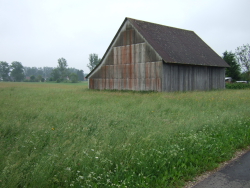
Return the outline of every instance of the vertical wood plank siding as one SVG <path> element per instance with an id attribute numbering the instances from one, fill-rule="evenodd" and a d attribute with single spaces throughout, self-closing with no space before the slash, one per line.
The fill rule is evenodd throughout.
<path id="1" fill-rule="evenodd" d="M 163 91 L 185 91 L 202 90 L 223 89 L 225 88 L 225 68 L 216 67 L 196 66 L 187 65 L 165 64 L 164 62 L 163 67 Z"/>

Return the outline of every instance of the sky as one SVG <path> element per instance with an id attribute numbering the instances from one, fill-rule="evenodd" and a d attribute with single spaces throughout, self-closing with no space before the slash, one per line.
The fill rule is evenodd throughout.
<path id="1" fill-rule="evenodd" d="M 250 23 L 249 18 L 250 0 L 140 0 L 77 0 L 0 0 L 0 61 L 5 61 L 10 64 L 14 61 L 20 61 L 23 66 L 32 67 L 56 67 L 58 59 L 62 57 L 66 59 L 69 67 L 83 70 L 85 74 L 90 72 L 87 67 L 89 54 L 94 53 L 98 54 L 99 58 L 103 56 L 126 16 L 132 18 L 193 31 L 209 45 L 220 57 L 225 50 L 234 52 L 237 47 L 250 43 Z"/>

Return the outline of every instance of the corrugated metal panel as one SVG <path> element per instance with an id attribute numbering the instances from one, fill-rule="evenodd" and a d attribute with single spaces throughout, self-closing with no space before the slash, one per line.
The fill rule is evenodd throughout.
<path id="1" fill-rule="evenodd" d="M 150 89 L 148 90 L 155 91 L 156 91 L 156 87 L 157 83 L 156 85 L 156 79 L 155 78 L 151 78 L 151 80 Z"/>
<path id="2" fill-rule="evenodd" d="M 151 79 L 149 78 L 145 78 L 145 90 L 148 91 L 150 90 L 151 86 Z"/>
<path id="3" fill-rule="evenodd" d="M 135 75 L 134 69 L 135 65 L 134 64 L 130 64 L 129 67 L 129 71 L 130 69 L 129 73 L 130 71 L 129 78 L 134 79 Z"/>
<path id="4" fill-rule="evenodd" d="M 162 90 L 162 82 L 161 78 L 157 78 L 156 81 L 156 91 L 157 91 L 161 92 Z"/>
<path id="5" fill-rule="evenodd" d="M 139 76 L 140 74 L 139 78 L 141 79 L 145 79 L 145 63 L 140 63 L 139 66 Z"/>
<path id="6" fill-rule="evenodd" d="M 140 79 L 140 91 L 145 91 L 145 77 L 144 79 Z"/>
<path id="7" fill-rule="evenodd" d="M 135 64 L 135 45 L 130 45 L 130 58 L 131 64 Z"/>
<path id="8" fill-rule="evenodd" d="M 151 78 L 151 73 L 150 75 L 151 71 L 151 64 L 153 63 L 149 62 L 146 62 L 145 67 L 145 77 L 146 79 Z"/>
<path id="9" fill-rule="evenodd" d="M 130 45 L 127 45 L 126 48 L 126 63 L 128 64 L 132 63 L 130 61 Z"/>
<path id="10" fill-rule="evenodd" d="M 119 48 L 121 48 L 121 57 L 122 61 L 121 62 L 122 64 L 126 64 L 126 48 L 127 47 L 123 46 Z"/>
<path id="11" fill-rule="evenodd" d="M 139 80 L 140 79 L 137 78 L 133 79 L 134 83 L 134 89 L 135 91 L 139 91 L 140 87 L 139 86 Z"/>
<path id="12" fill-rule="evenodd" d="M 122 89 L 122 87 L 121 84 L 122 86 L 121 82 L 122 80 L 121 79 L 117 79 L 117 89 L 120 90 Z"/>
<path id="13" fill-rule="evenodd" d="M 114 65 L 117 65 L 118 63 L 118 56 L 117 58 L 118 54 L 118 50 L 117 47 L 115 47 L 113 48 L 114 52 Z"/>
<path id="14" fill-rule="evenodd" d="M 122 67 L 123 69 L 123 65 L 118 65 L 117 71 L 118 69 L 117 78 L 118 79 L 122 79 L 122 74 L 123 76 L 122 72 L 123 74 Z"/>
<path id="15" fill-rule="evenodd" d="M 105 79 L 106 85 L 106 87 L 104 88 L 109 89 L 110 88 L 109 84 L 109 82 L 110 84 L 109 79 Z"/>
<path id="16" fill-rule="evenodd" d="M 161 78 L 162 76 L 162 65 L 163 63 L 159 61 L 157 62 L 155 62 L 155 66 L 156 78 Z"/>
<path id="17" fill-rule="evenodd" d="M 113 89 L 117 90 L 118 88 L 118 79 L 113 79 L 114 85 Z"/>
<path id="18" fill-rule="evenodd" d="M 145 62 L 145 43 L 138 43 L 140 44 L 135 44 L 123 46 L 118 46 L 113 48 L 113 63 L 111 62 L 107 63 L 107 65 L 101 67 L 99 71 L 95 75 L 95 80 L 92 84 L 95 89 L 108 89 L 129 90 L 155 90 L 158 88 L 156 78 L 160 78 L 161 75 L 156 76 L 156 68 L 158 71 L 158 75 L 162 71 L 160 70 L 162 62 Z M 154 80 L 151 78 L 154 77 Z M 125 37 L 125 35 L 122 36 Z"/>
<path id="19" fill-rule="evenodd" d="M 135 46 L 135 53 L 134 51 L 135 57 L 135 62 L 136 64 L 140 63 L 140 57 L 139 48 L 139 44 L 135 44 L 134 48 Z"/>
<path id="20" fill-rule="evenodd" d="M 126 74 L 126 64 L 123 64 L 122 67 L 122 78 L 125 79 L 126 79 L 127 75 Z"/>
<path id="21" fill-rule="evenodd" d="M 145 43 L 141 43 L 140 46 L 140 63 L 145 63 Z"/>
<path id="22" fill-rule="evenodd" d="M 109 79 L 109 89 L 112 90 L 114 89 L 114 79 Z"/>

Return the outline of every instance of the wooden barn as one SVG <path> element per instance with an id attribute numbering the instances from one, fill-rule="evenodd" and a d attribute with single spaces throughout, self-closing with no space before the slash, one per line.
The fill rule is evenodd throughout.
<path id="1" fill-rule="evenodd" d="M 126 18 L 125 19 L 108 48 L 101 61 L 87 76 L 89 80 L 89 88 L 102 90 L 105 89 L 148 91 L 183 91 L 202 90 L 221 89 L 225 88 L 225 68 L 230 66 L 218 55 L 200 38 L 192 31 L 175 28 L 134 19 Z"/>

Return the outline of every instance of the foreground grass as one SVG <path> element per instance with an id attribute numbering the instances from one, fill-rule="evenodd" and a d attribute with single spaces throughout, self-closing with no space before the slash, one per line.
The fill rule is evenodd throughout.
<path id="1" fill-rule="evenodd" d="M 16 83 L 0 83 L 0 187 L 151 187 L 181 187 L 185 181 L 191 180 L 198 174 L 217 167 L 220 162 L 230 159 L 235 151 L 250 145 L 250 90 L 228 90 L 204 92 L 168 93 L 113 92 L 109 91 L 98 91 L 88 90 L 86 85 Z"/>

